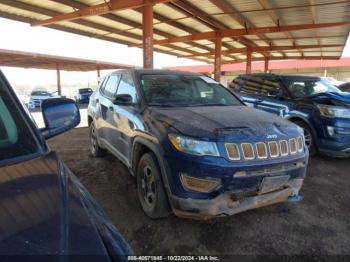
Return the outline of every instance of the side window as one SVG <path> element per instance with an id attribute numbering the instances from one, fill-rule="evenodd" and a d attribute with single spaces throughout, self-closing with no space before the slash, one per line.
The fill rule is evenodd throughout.
<path id="1" fill-rule="evenodd" d="M 264 96 L 274 96 L 280 93 L 281 92 L 281 88 L 279 82 L 273 79 L 265 79 L 259 76 L 248 75 L 246 76 L 241 76 L 233 80 L 230 86 L 234 91 L 248 94 Z"/>
<path id="2" fill-rule="evenodd" d="M 131 96 L 133 98 L 133 102 L 136 103 L 137 101 L 137 93 L 132 76 L 128 73 L 123 73 L 125 74 L 122 74 L 121 80 L 120 80 L 117 92 L 117 95 L 123 94 L 127 94 Z"/>
<path id="3" fill-rule="evenodd" d="M 115 96 L 117 88 L 117 86 L 119 79 L 119 75 L 110 75 L 108 79 L 108 81 L 107 79 L 105 84 L 104 82 L 103 94 L 106 96 L 110 98 L 113 98 Z"/>

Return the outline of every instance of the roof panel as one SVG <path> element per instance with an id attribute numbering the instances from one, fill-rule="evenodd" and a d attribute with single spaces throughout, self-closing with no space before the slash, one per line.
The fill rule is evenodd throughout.
<path id="1" fill-rule="evenodd" d="M 214 27 L 227 28 L 242 28 L 243 19 L 248 27 L 254 26 L 259 27 L 284 25 L 339 22 L 350 21 L 350 1 L 338 3 L 330 0 L 283 0 L 279 1 L 243 0 L 224 0 L 232 7 L 226 8 L 212 0 L 200 0 L 194 1 L 182 0 L 177 3 L 158 4 L 154 6 L 155 17 L 166 21 L 153 20 L 155 31 L 155 40 L 160 40 L 170 36 L 182 36 L 200 32 L 212 31 Z M 61 22 L 54 26 L 59 29 L 71 31 L 85 35 L 90 35 L 125 44 L 131 44 L 140 43 L 142 34 L 140 27 L 142 23 L 142 15 L 141 8 L 111 12 L 120 17 L 102 16 L 93 16 L 75 21 Z M 318 44 L 337 44 L 344 45 L 348 36 L 349 26 L 339 26 L 335 27 L 309 30 L 271 33 L 242 36 L 234 40 L 231 36 L 223 39 L 223 50 L 231 47 L 264 46 L 271 44 L 278 45 L 305 44 L 309 45 Z M 108 0 L 49 0 L 45 1 L 39 0 L 4 0 L 0 6 L 0 15 L 17 20 L 29 19 L 44 20 L 56 14 L 73 12 L 75 7 L 96 5 L 104 3 Z M 200 41 L 173 44 L 162 47 L 157 45 L 158 50 L 170 51 L 176 53 L 186 53 L 185 48 L 192 52 L 201 52 L 208 51 L 208 47 L 214 49 L 213 40 L 205 39 Z M 317 50 L 323 56 L 326 52 L 339 51 L 343 48 Z M 272 55 L 282 56 L 282 52 L 276 52 Z M 310 7 L 310 3 L 314 3 L 315 7 Z M 257 57 L 262 54 L 253 54 Z M 179 50 L 173 50 L 177 46 Z"/>

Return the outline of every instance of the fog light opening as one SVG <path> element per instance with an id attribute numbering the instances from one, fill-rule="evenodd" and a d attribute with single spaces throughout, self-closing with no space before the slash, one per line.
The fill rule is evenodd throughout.
<path id="1" fill-rule="evenodd" d="M 218 188 L 218 187 L 221 183 L 219 179 L 210 178 L 198 178 L 187 175 L 189 174 L 184 173 L 180 173 L 180 179 L 183 186 L 187 191 L 192 191 L 197 192 L 208 193 Z"/>

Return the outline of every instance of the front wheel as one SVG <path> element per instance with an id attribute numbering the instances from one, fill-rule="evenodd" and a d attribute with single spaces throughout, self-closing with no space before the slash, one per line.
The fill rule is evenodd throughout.
<path id="1" fill-rule="evenodd" d="M 102 157 L 105 155 L 106 151 L 99 146 L 98 141 L 98 140 L 94 123 L 93 121 L 90 125 L 90 152 L 93 157 Z"/>
<path id="2" fill-rule="evenodd" d="M 141 158 L 137 170 L 137 188 L 138 192 L 139 200 L 144 211 L 149 217 L 154 218 L 161 218 L 167 216 L 170 212 L 168 201 L 162 181 L 160 171 L 158 165 L 157 159 L 153 153 L 145 153 Z"/>
<path id="3" fill-rule="evenodd" d="M 305 143 L 308 148 L 310 157 L 311 156 L 314 156 L 317 152 L 315 144 L 315 139 L 311 129 L 305 122 L 301 121 L 295 121 L 294 123 L 300 127 L 304 130 Z"/>

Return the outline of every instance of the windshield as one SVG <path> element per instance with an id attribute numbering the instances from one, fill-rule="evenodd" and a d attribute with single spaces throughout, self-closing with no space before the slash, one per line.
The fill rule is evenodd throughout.
<path id="1" fill-rule="evenodd" d="M 79 92 L 80 94 L 85 93 L 91 93 L 94 91 L 90 88 L 86 88 L 82 89 L 79 89 Z"/>
<path id="2" fill-rule="evenodd" d="M 310 96 L 321 93 L 330 92 L 341 92 L 339 89 L 330 82 L 325 79 L 315 78 L 306 79 L 298 78 L 291 78 L 285 77 L 283 78 L 282 78 L 284 83 L 293 96 L 298 97 L 305 97 Z"/>
<path id="3" fill-rule="evenodd" d="M 190 76 L 170 74 L 168 75 L 141 75 L 141 82 L 148 106 L 212 106 L 216 105 L 220 106 L 224 106 L 243 105 L 237 98 L 211 78 L 204 76 Z"/>
<path id="4" fill-rule="evenodd" d="M 32 154 L 38 152 L 39 148 L 37 143 L 25 122 L 21 114 L 7 92 L 2 82 L 0 80 L 0 162 L 14 158 L 18 157 Z"/>

